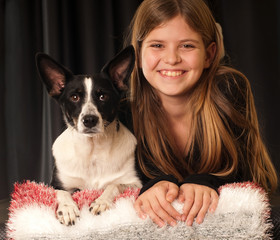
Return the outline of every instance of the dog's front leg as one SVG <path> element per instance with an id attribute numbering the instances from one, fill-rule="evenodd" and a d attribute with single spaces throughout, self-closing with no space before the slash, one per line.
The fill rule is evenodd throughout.
<path id="1" fill-rule="evenodd" d="M 98 215 L 110 208 L 112 207 L 114 199 L 122 190 L 122 186 L 113 184 L 109 184 L 104 190 L 104 191 L 101 196 L 91 203 L 90 208 L 90 212 L 95 215 Z"/>
<path id="2" fill-rule="evenodd" d="M 67 225 L 74 225 L 77 217 L 79 217 L 79 213 L 80 213 L 77 205 L 72 198 L 71 194 L 69 192 L 62 190 L 56 190 L 56 195 L 58 203 L 58 207 L 56 211 L 56 215 L 61 224 Z"/>

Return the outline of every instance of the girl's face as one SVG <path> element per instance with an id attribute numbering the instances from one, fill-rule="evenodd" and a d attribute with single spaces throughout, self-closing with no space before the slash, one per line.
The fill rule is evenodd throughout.
<path id="1" fill-rule="evenodd" d="M 185 97 L 188 92 L 196 83 L 199 79 L 204 69 L 209 67 L 211 60 L 214 56 L 216 47 L 212 42 L 206 50 L 201 35 L 192 29 L 181 16 L 176 16 L 176 17 L 162 25 L 152 30 L 148 35 L 143 42 L 141 52 L 141 66 L 145 77 L 152 87 L 157 90 L 162 101 L 164 97 Z"/>

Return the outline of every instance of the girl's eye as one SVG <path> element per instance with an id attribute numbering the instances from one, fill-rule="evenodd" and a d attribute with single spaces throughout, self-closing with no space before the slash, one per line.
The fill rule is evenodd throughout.
<path id="1" fill-rule="evenodd" d="M 162 48 L 164 46 L 161 44 L 152 44 L 151 47 L 156 48 Z"/>
<path id="2" fill-rule="evenodd" d="M 70 98 L 70 99 L 72 102 L 76 102 L 80 101 L 80 96 L 77 94 L 72 94 Z"/>
<path id="3" fill-rule="evenodd" d="M 183 44 L 183 48 L 194 48 L 194 46 L 190 44 Z"/>
<path id="4" fill-rule="evenodd" d="M 100 94 L 99 99 L 100 101 L 104 101 L 103 102 L 108 100 L 109 98 L 109 96 L 105 94 Z"/>

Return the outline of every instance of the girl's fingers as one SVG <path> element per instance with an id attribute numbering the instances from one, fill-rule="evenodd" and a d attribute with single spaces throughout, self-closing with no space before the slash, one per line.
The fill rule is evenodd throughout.
<path id="1" fill-rule="evenodd" d="M 146 215 L 142 209 L 142 202 L 139 198 L 135 201 L 134 206 L 134 208 L 138 216 L 143 219 L 146 219 Z"/>
<path id="2" fill-rule="evenodd" d="M 158 225 L 159 227 L 163 227 L 165 224 L 165 222 L 159 217 L 157 213 L 155 213 L 150 203 L 151 202 L 145 201 L 143 205 L 142 206 L 143 209 L 146 214 L 150 217 L 152 221 Z"/>
<path id="3" fill-rule="evenodd" d="M 151 218 L 151 220 L 157 224 L 158 226 L 162 227 L 167 223 L 172 226 L 175 226 L 177 223 L 175 219 L 161 206 L 157 198 L 154 198 L 149 201 L 144 200 L 146 201 L 137 200 L 134 205 L 134 207 L 137 213 L 140 218 L 145 219 L 147 215 Z M 170 209 L 171 204 L 166 201 L 166 209 Z M 176 212 L 175 208 L 168 211 L 174 210 Z M 170 206 L 167 205 L 169 204 Z"/>
<path id="4" fill-rule="evenodd" d="M 160 200 L 160 204 L 163 209 L 175 220 L 175 219 L 179 221 L 181 220 L 181 215 L 171 204 L 177 197 L 178 196 L 178 192 L 179 188 L 175 185 L 173 185 L 171 184 L 168 189 L 167 193 L 166 194 L 166 199 L 162 198 L 163 199 L 158 199 Z M 169 221 L 168 222 L 169 224 Z"/>
<path id="5" fill-rule="evenodd" d="M 203 205 L 203 195 L 201 194 L 196 193 L 195 196 L 193 204 L 188 214 L 186 222 L 188 226 L 191 226 L 193 222 L 195 217 L 196 217 L 198 213 L 201 209 Z"/>
<path id="6" fill-rule="evenodd" d="M 208 187 L 194 184 L 185 184 L 181 186 L 179 197 L 178 194 L 178 187 L 174 184 L 163 182 L 152 188 L 146 192 L 141 195 L 134 203 L 134 207 L 140 218 L 145 219 L 147 215 L 159 226 L 162 227 L 167 223 L 172 226 L 176 225 L 178 220 L 186 221 L 187 226 L 191 226 L 195 218 L 197 223 L 202 223 L 208 211 L 213 212 L 216 210 L 218 203 L 218 195 L 215 190 Z M 183 214 L 181 216 L 175 209 L 171 204 L 178 195 L 179 201 L 184 202 L 183 210 Z"/>
<path id="7" fill-rule="evenodd" d="M 183 191 L 181 191 L 182 193 L 182 197 L 178 200 L 182 199 L 184 203 L 183 210 L 182 221 L 186 221 L 187 218 L 192 207 L 194 203 L 195 195 L 195 193 L 192 188 L 188 188 Z"/>
<path id="8" fill-rule="evenodd" d="M 165 223 L 165 222 L 172 226 L 175 226 L 177 223 L 176 218 L 177 216 L 180 220 L 180 215 L 172 206 L 169 202 L 165 200 L 161 200 L 161 202 L 155 200 L 156 201 L 150 202 L 150 204 L 154 214 L 159 218 Z M 152 218 L 153 222 L 154 220 L 150 215 L 151 211 L 148 215 Z M 158 226 L 162 226 L 162 223 L 161 225 Z"/>
<path id="9" fill-rule="evenodd" d="M 206 214 L 208 211 L 213 213 L 216 209 L 218 204 L 218 195 L 216 191 L 208 187 L 199 185 L 191 184 L 186 184 L 183 186 L 182 184 L 180 191 L 179 197 L 179 201 L 183 199 L 184 205 L 183 210 L 182 221 L 186 221 L 186 225 L 190 226 L 192 225 L 195 218 L 197 223 L 202 223 L 204 219 Z"/>
<path id="10" fill-rule="evenodd" d="M 171 204 L 178 195 L 178 191 L 179 189 L 177 185 L 169 182 L 160 182 L 145 192 L 136 200 L 134 205 L 135 209 L 139 216 L 144 219 L 147 214 L 158 226 L 162 227 L 167 223 L 173 226 L 177 224 L 177 220 L 181 220 L 181 215 L 175 209 Z"/>
<path id="11" fill-rule="evenodd" d="M 202 223 L 207 212 L 211 203 L 211 195 L 207 193 L 206 192 L 203 196 L 203 202 L 202 206 L 199 211 L 196 218 L 196 222 L 199 224 L 201 224 Z"/>
<path id="12" fill-rule="evenodd" d="M 212 213 L 214 213 L 214 212 L 216 209 L 218 205 L 219 197 L 216 191 L 215 191 L 211 193 L 211 203 L 209 207 L 209 211 Z"/>
<path id="13" fill-rule="evenodd" d="M 154 198 L 149 200 L 150 205 L 154 213 L 155 214 L 161 219 L 165 222 L 172 226 L 176 225 L 176 220 L 181 220 L 181 216 L 179 212 L 177 212 L 170 202 L 165 199 L 167 198 L 165 194 L 158 194 L 160 193 L 156 194 Z M 179 193 L 176 193 L 176 197 L 177 195 Z M 149 213 L 147 212 L 148 215 L 150 215 Z M 145 212 L 147 211 L 145 210 L 144 210 Z"/>
<path id="14" fill-rule="evenodd" d="M 178 187 L 175 185 L 170 184 L 170 186 L 168 188 L 166 195 L 166 200 L 170 203 L 171 203 L 177 198 L 178 194 Z"/>
<path id="15" fill-rule="evenodd" d="M 185 201 L 185 198 L 183 193 L 181 190 L 178 197 L 178 201 L 182 203 L 186 202 Z"/>

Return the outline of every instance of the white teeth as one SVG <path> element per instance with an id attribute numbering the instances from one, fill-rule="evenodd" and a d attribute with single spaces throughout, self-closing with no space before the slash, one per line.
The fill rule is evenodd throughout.
<path id="1" fill-rule="evenodd" d="M 183 71 L 169 71 L 163 70 L 165 71 L 161 71 L 161 74 L 169 77 L 174 77 L 179 76 L 183 74 Z"/>

